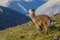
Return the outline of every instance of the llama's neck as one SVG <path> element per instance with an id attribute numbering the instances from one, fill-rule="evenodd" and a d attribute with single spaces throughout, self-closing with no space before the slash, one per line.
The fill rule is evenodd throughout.
<path id="1" fill-rule="evenodd" d="M 30 14 L 30 19 L 31 17 L 32 21 L 34 21 L 36 17 L 34 14 Z"/>

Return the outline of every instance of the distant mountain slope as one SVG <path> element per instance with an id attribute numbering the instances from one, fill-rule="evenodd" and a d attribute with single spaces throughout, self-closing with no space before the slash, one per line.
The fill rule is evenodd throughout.
<path id="1" fill-rule="evenodd" d="M 41 5 L 47 1 L 41 0 L 0 0 L 0 5 L 3 6 L 10 8 L 19 12 L 20 13 L 24 14 L 24 15 L 28 14 L 28 10 L 31 9 L 36 9 Z"/>
<path id="2" fill-rule="evenodd" d="M 18 0 L 16 1 L 10 1 L 8 7 L 17 11 L 21 13 L 26 15 L 27 14 L 29 9 L 36 9 L 41 5 L 46 2 L 42 1 L 43 0 L 32 0 L 31 2 L 27 2 L 24 0 Z M 30 0 L 28 0 L 28 1 L 29 1 Z"/>
<path id="3" fill-rule="evenodd" d="M 20 13 L 8 8 L 1 6 L 0 7 L 0 30 L 10 27 L 13 27 L 14 26 L 23 24 L 29 21 L 30 20 L 29 17 L 26 16 Z"/>
<path id="4" fill-rule="evenodd" d="M 53 16 L 60 17 L 60 13 L 57 13 Z"/>
<path id="5" fill-rule="evenodd" d="M 51 16 L 54 15 L 59 12 L 60 12 L 60 0 L 50 0 L 44 4 L 37 9 L 35 13 L 37 14 L 35 15 L 44 14 Z"/>

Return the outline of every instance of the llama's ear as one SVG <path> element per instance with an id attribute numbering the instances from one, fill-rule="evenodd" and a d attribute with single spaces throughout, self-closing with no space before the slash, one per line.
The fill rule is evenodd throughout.
<path id="1" fill-rule="evenodd" d="M 31 12 L 31 8 L 28 12 L 30 13 Z"/>

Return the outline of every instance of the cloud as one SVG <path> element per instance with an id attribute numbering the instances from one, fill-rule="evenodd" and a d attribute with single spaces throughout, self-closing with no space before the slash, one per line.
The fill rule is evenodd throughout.
<path id="1" fill-rule="evenodd" d="M 29 2 L 34 1 L 32 0 L 24 0 L 22 1 Z"/>

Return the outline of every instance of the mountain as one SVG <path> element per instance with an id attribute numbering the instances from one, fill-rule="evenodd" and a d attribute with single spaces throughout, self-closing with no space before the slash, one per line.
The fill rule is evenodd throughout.
<path id="1" fill-rule="evenodd" d="M 35 14 L 38 15 L 42 14 L 49 15 L 50 16 L 55 15 L 55 14 L 60 12 L 60 0 L 49 0 L 49 1 L 42 5 L 36 9 Z"/>
<path id="2" fill-rule="evenodd" d="M 0 5 L 10 8 L 19 12 L 25 15 L 27 14 L 29 9 L 36 9 L 41 5 L 46 2 L 42 0 L 1 0 L 0 3 Z"/>
<path id="3" fill-rule="evenodd" d="M 9 0 L 0 0 L 0 6 L 6 6 L 4 7 L 8 6 Z"/>
<path id="4" fill-rule="evenodd" d="M 53 16 L 60 17 L 60 13 L 57 13 Z"/>
<path id="5" fill-rule="evenodd" d="M 20 25 L 25 23 L 29 21 L 30 19 L 30 18 L 24 15 L 23 14 L 11 9 L 6 7 L 0 6 L 0 30 L 1 30 L 11 27 L 18 25 Z"/>

